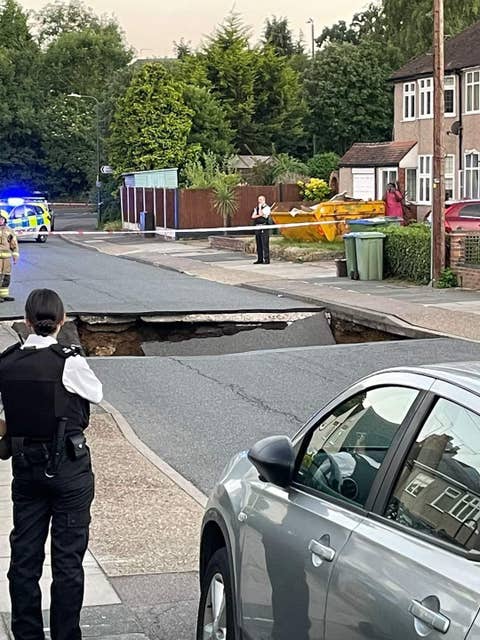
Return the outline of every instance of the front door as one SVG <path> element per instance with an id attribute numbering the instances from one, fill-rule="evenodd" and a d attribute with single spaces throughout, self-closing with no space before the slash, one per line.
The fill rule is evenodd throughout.
<path id="1" fill-rule="evenodd" d="M 359 640 L 388 639 L 415 640 L 419 638 L 464 640 L 479 608 L 480 576 L 478 565 L 480 543 L 480 415 L 466 408 L 476 401 L 473 396 L 462 406 L 445 398 L 438 399 L 411 447 L 405 462 L 400 461 L 398 473 L 392 475 L 392 490 L 378 518 L 366 518 L 356 529 L 342 552 L 336 565 L 329 590 L 326 623 L 325 640 Z"/>
<path id="2" fill-rule="evenodd" d="M 328 585 L 337 560 L 353 531 L 361 525 L 366 516 L 365 507 L 374 481 L 385 455 L 419 392 L 413 389 L 388 386 L 361 392 L 342 402 L 306 435 L 299 457 L 298 469 L 293 486 L 287 490 L 257 480 L 251 484 L 254 500 L 249 500 L 250 508 L 244 511 L 241 541 L 240 593 L 244 635 L 249 640 L 321 640 L 324 636 L 324 622 Z"/>

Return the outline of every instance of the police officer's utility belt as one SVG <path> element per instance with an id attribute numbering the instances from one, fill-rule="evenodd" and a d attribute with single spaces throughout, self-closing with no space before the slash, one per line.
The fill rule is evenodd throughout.
<path id="1" fill-rule="evenodd" d="M 66 459 L 73 461 L 80 459 L 88 454 L 88 449 L 83 431 L 65 435 L 66 419 L 59 421 L 57 433 L 52 441 L 43 441 L 36 439 L 17 437 L 10 437 L 2 439 L 8 443 L 4 449 L 0 449 L 0 458 L 5 460 L 12 456 L 16 463 L 25 468 L 31 465 L 45 464 L 45 475 L 50 478 L 54 478 L 58 473 L 62 463 Z"/>

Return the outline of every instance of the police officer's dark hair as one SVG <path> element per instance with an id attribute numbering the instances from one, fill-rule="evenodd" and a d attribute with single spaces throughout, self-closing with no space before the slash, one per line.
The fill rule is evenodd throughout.
<path id="1" fill-rule="evenodd" d="M 45 337 L 53 334 L 64 318 L 65 312 L 63 303 L 59 296 L 55 291 L 48 289 L 36 289 L 31 292 L 27 300 L 25 308 L 25 317 L 32 326 L 36 334 Z"/>

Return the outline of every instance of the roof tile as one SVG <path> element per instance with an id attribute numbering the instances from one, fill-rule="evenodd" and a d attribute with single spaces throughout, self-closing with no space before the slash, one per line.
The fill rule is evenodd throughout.
<path id="1" fill-rule="evenodd" d="M 403 158 L 415 145 L 417 141 L 392 141 L 394 142 L 371 143 L 355 143 L 340 160 L 340 167 L 368 167 L 397 166 Z"/>

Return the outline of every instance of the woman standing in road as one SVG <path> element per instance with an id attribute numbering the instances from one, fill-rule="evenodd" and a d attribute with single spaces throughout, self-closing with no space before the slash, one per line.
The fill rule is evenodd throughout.
<path id="1" fill-rule="evenodd" d="M 51 524 L 52 579 L 50 619 L 51 640 L 77 640 L 81 638 L 80 615 L 84 592 L 83 558 L 87 548 L 89 535 L 90 509 L 94 494 L 94 479 L 84 433 L 89 423 L 90 402 L 99 403 L 102 398 L 102 385 L 76 348 L 61 347 L 57 342 L 57 336 L 65 321 L 64 305 L 56 292 L 46 289 L 32 291 L 27 301 L 25 311 L 26 324 L 33 331 L 22 347 L 18 344 L 6 350 L 0 357 L 0 391 L 5 411 L 5 421 L 0 427 L 6 433 L 11 445 L 13 476 L 12 491 L 14 528 L 10 536 L 11 562 L 8 574 L 12 607 L 12 629 L 15 640 L 43 640 L 44 636 L 39 580 L 42 574 L 45 544 Z"/>

